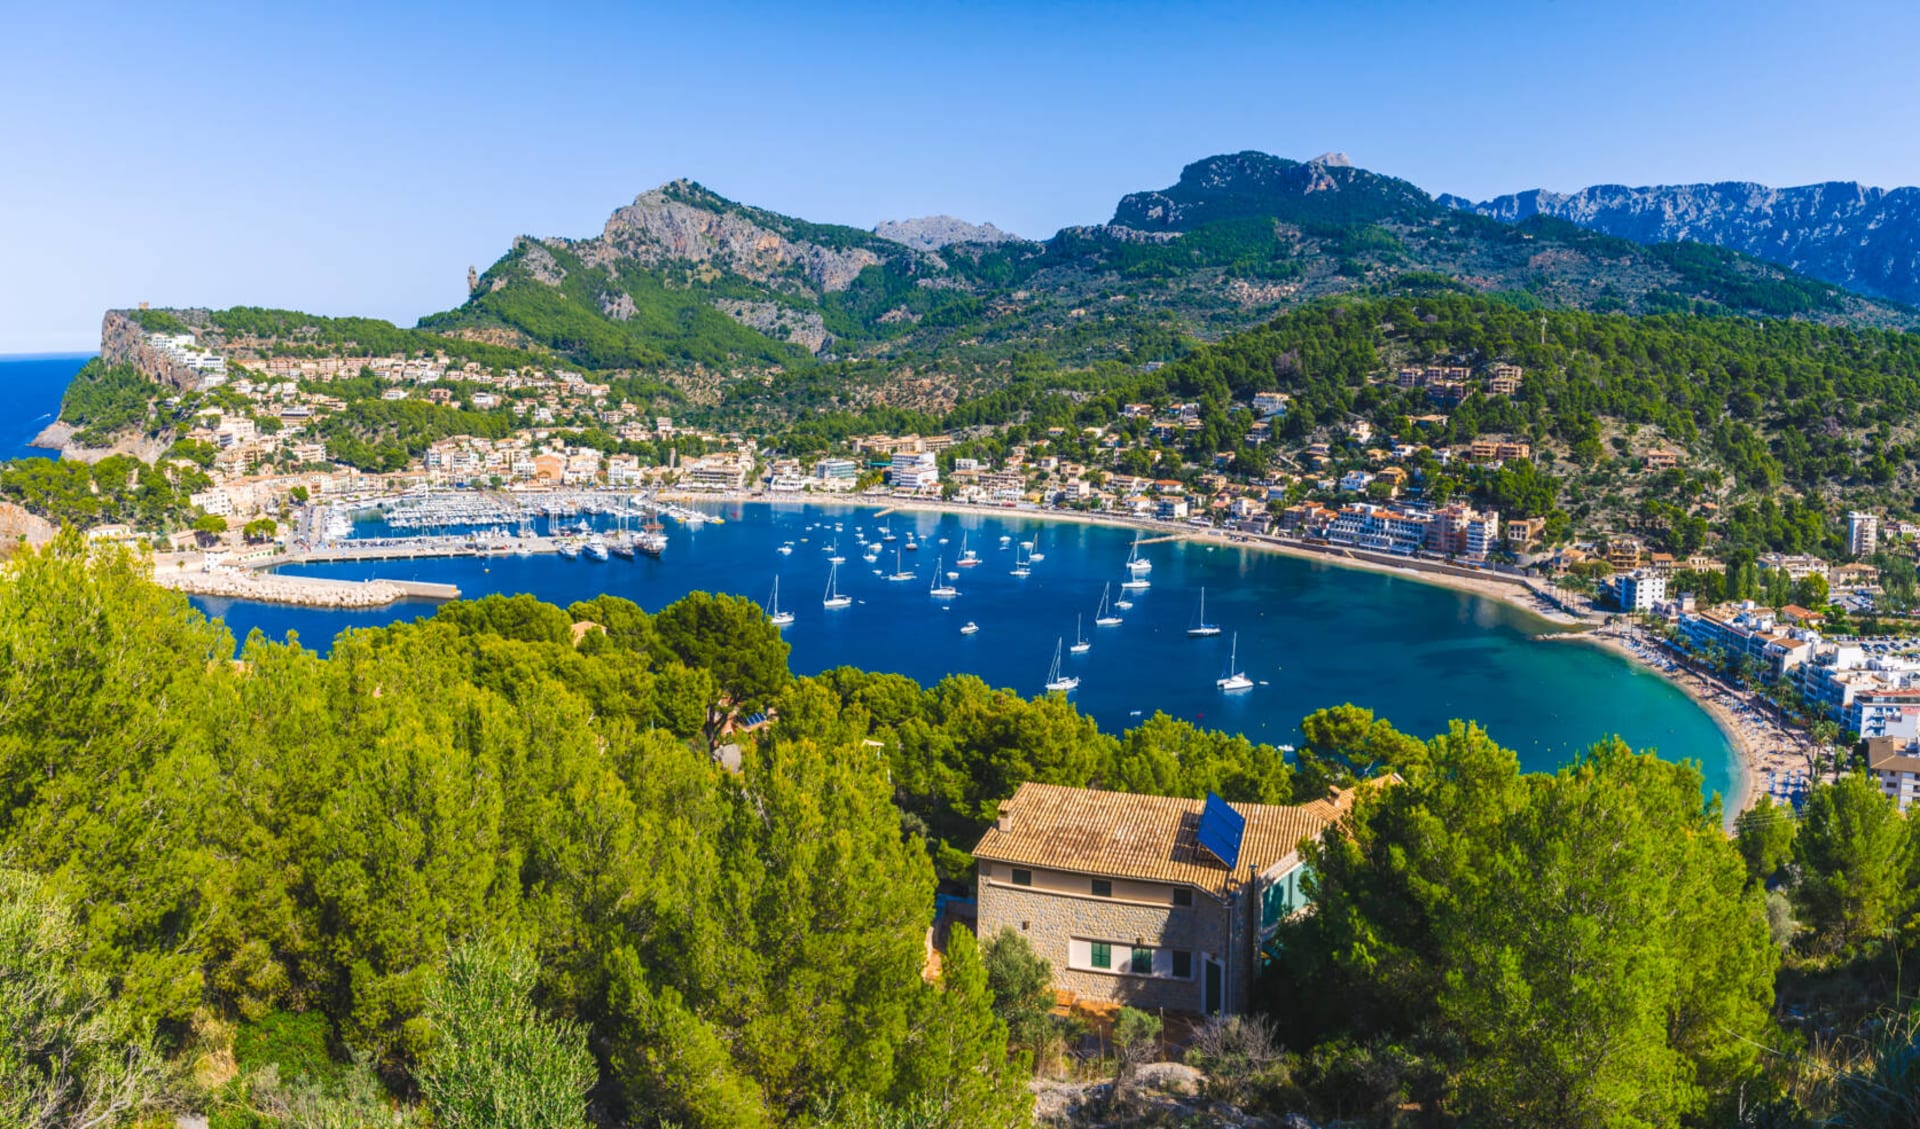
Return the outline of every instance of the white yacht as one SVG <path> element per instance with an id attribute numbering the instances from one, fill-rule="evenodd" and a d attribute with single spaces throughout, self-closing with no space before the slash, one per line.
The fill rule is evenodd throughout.
<path id="1" fill-rule="evenodd" d="M 1222 632 L 1220 626 L 1207 622 L 1204 604 L 1205 589 L 1201 588 L 1199 606 L 1194 620 L 1187 630 L 1187 635 L 1191 637 L 1207 637 L 1216 636 Z"/>
<path id="2" fill-rule="evenodd" d="M 1014 567 L 1009 570 L 1010 575 L 1021 578 L 1029 577 L 1032 571 L 1024 557 L 1024 549 L 1018 549 L 1016 553 L 1016 559 Z"/>
<path id="3" fill-rule="evenodd" d="M 1137 575 L 1143 575 L 1152 571 L 1152 564 L 1149 559 L 1139 556 L 1140 535 L 1136 532 L 1136 537 L 1130 549 L 1130 553 L 1126 565 L 1130 573 Z"/>
<path id="4" fill-rule="evenodd" d="M 956 565 L 962 568 L 977 566 L 980 562 L 977 553 L 968 547 L 968 535 L 963 534 L 962 550 Z"/>
<path id="5" fill-rule="evenodd" d="M 902 582 L 916 579 L 916 573 L 904 569 L 901 557 L 901 550 L 896 549 L 896 570 L 885 578 L 890 582 Z"/>
<path id="6" fill-rule="evenodd" d="M 1150 588 L 1151 583 L 1144 575 L 1134 574 L 1121 582 L 1120 586 L 1122 590 L 1142 590 Z"/>
<path id="7" fill-rule="evenodd" d="M 767 610 L 770 623 L 777 627 L 782 627 L 793 624 L 795 617 L 791 611 L 782 611 L 779 607 L 779 578 L 776 574 Z"/>
<path id="8" fill-rule="evenodd" d="M 929 595 L 936 598 L 950 598 L 955 597 L 959 594 L 957 590 L 948 579 L 942 579 L 940 566 L 941 562 L 937 562 L 934 577 L 930 585 Z M 958 574 L 947 573 L 948 578 Z"/>
<path id="9" fill-rule="evenodd" d="M 1237 631 L 1233 637 L 1233 643 L 1226 675 L 1216 680 L 1216 684 L 1220 690 L 1230 692 L 1249 690 L 1254 687 L 1254 681 L 1237 668 Z"/>
<path id="10" fill-rule="evenodd" d="M 977 624 L 972 621 L 969 621 L 959 629 L 961 635 L 970 635 L 979 632 Z"/>
<path id="11" fill-rule="evenodd" d="M 607 561 L 610 555 L 608 544 L 602 536 L 596 533 L 589 537 L 585 544 L 584 551 L 587 556 L 596 561 Z"/>
<path id="12" fill-rule="evenodd" d="M 1117 626 L 1124 622 L 1122 617 L 1114 613 L 1111 609 L 1109 601 L 1111 587 L 1110 583 L 1104 587 L 1101 601 L 1096 613 L 1095 626 Z"/>
<path id="13" fill-rule="evenodd" d="M 1070 692 L 1077 688 L 1081 680 L 1077 676 L 1063 675 L 1061 668 L 1063 639 L 1057 639 L 1055 652 L 1044 689 L 1049 692 Z"/>
<path id="14" fill-rule="evenodd" d="M 823 607 L 831 609 L 849 607 L 853 602 L 850 596 L 838 593 L 836 589 L 837 565 L 832 565 L 830 569 L 829 580 L 823 600 Z"/>
<path id="15" fill-rule="evenodd" d="M 1072 654 L 1079 655 L 1090 652 L 1092 643 L 1084 638 L 1082 630 L 1082 617 L 1076 615 L 1076 642 L 1069 649 Z"/>

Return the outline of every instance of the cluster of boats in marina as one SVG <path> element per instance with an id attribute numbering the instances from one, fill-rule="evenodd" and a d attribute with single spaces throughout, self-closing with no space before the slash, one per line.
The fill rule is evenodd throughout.
<path id="1" fill-rule="evenodd" d="M 1136 536 L 1126 561 L 1118 599 L 1113 598 L 1113 583 L 1104 586 L 1093 618 L 1096 628 L 1120 627 L 1125 621 L 1121 613 L 1134 608 L 1129 595 L 1151 588 L 1152 561 L 1140 553 L 1141 538 Z M 881 565 L 886 548 L 894 548 L 892 571 L 872 566 L 872 573 L 893 584 L 918 580 L 917 573 L 905 565 L 904 553 L 921 549 L 912 532 L 906 533 L 904 542 L 887 526 L 881 525 L 871 539 L 863 526 L 851 532 L 863 560 L 871 566 Z M 964 571 L 984 563 L 970 542 L 970 534 L 963 534 L 960 550 L 949 570 L 944 552 L 937 558 L 927 592 L 932 599 L 951 600 L 961 595 L 956 583 Z M 1064 693 L 1079 689 L 1081 678 L 1063 668 L 1063 655 L 1083 656 L 1091 651 L 1094 643 L 1083 634 L 1084 617 L 1076 616 L 1075 642 L 1070 646 L 1059 636 L 1044 686 L 1046 691 Z M 832 523 L 832 540 L 822 548 L 830 567 L 821 606 L 828 611 L 852 607 L 855 599 L 840 588 L 840 569 L 848 560 L 840 551 L 838 535 L 845 532 L 845 523 Z M 1016 578 L 1030 577 L 1034 563 L 1046 560 L 1035 539 L 1014 542 L 1011 535 L 1002 535 L 998 549 L 1015 553 L 1009 574 Z M 1222 692 L 1242 692 L 1257 685 L 1238 665 L 1236 632 L 1225 673 L 1214 681 Z M 1198 610 L 1186 634 L 1194 639 L 1218 636 L 1223 629 L 1205 617 L 1205 588 L 1201 589 Z M 779 607 L 779 579 L 776 575 L 767 607 L 768 619 L 779 628 L 795 623 L 794 611 Z M 791 539 L 778 546 L 775 552 L 790 557 L 796 548 Z M 974 635 L 981 629 L 970 619 L 958 631 L 963 635 Z M 824 528 L 824 523 L 807 526 L 809 531 Z M 943 536 L 938 544 L 949 544 Z"/>

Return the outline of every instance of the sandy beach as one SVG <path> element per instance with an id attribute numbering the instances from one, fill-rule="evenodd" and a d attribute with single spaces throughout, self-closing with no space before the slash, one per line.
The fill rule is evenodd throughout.
<path id="1" fill-rule="evenodd" d="M 1684 692 L 1714 719 L 1738 754 L 1735 795 L 1723 798 L 1728 825 L 1764 794 L 1768 774 L 1783 775 L 1796 770 L 1808 771 L 1812 747 L 1806 733 L 1780 723 L 1772 712 L 1752 694 L 1683 664 L 1660 642 L 1633 628 L 1612 627 L 1564 638 L 1588 642 L 1608 650 L 1664 678 Z"/>

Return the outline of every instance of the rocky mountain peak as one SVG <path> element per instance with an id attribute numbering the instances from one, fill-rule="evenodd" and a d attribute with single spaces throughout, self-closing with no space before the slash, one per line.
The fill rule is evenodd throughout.
<path id="1" fill-rule="evenodd" d="M 1920 188 L 1881 189 L 1850 182 L 1830 182 L 1786 188 L 1732 181 L 1709 184 L 1643 186 L 1595 185 L 1569 194 L 1536 189 L 1475 203 L 1449 196 L 1444 204 L 1511 223 L 1543 214 L 1640 243 L 1700 242 L 1737 250 L 1866 294 L 1920 305 Z"/>
<path id="2" fill-rule="evenodd" d="M 1024 242 L 1024 238 L 998 228 L 991 223 L 975 224 L 947 214 L 903 220 L 886 220 L 876 225 L 872 232 L 878 237 L 922 251 L 933 252 L 952 244 L 963 243 L 994 244 L 1005 242 Z"/>
<path id="3" fill-rule="evenodd" d="M 831 247 L 790 236 L 790 222 L 777 215 L 739 206 L 692 181 L 680 179 L 639 195 L 632 203 L 613 212 L 599 237 L 580 246 L 581 257 L 594 265 L 608 265 L 626 258 L 650 267 L 673 261 L 712 265 L 761 283 L 785 280 L 795 273 L 820 292 L 845 289 L 862 270 L 881 261 L 881 257 L 865 247 Z"/>
<path id="4" fill-rule="evenodd" d="M 1327 154 L 1305 163 L 1254 151 L 1208 157 L 1185 167 L 1176 185 L 1159 191 L 1135 193 L 1122 199 L 1112 223 L 1137 229 L 1183 231 L 1218 220 L 1263 217 L 1289 222 L 1369 223 L 1396 216 L 1427 215 L 1435 209 L 1431 198 L 1409 183 L 1352 166 L 1342 154 Z"/>

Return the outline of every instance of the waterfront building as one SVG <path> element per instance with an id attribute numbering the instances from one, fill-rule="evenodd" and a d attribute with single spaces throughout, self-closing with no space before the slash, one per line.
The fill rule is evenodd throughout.
<path id="1" fill-rule="evenodd" d="M 1651 613 L 1656 605 L 1666 600 L 1668 581 L 1666 576 L 1649 570 L 1635 570 L 1627 573 L 1617 574 L 1613 579 L 1613 586 L 1616 603 L 1624 611 L 1636 613 Z"/>
<path id="2" fill-rule="evenodd" d="M 1920 798 L 1920 739 L 1911 736 L 1870 738 L 1866 742 L 1867 771 L 1880 785 L 1883 794 L 1894 800 L 1902 813 L 1906 813 Z"/>
<path id="3" fill-rule="evenodd" d="M 1864 558 L 1873 555 L 1877 548 L 1879 531 L 1879 518 L 1871 513 L 1855 511 L 1848 514 L 1848 554 L 1856 558 Z"/>
<path id="4" fill-rule="evenodd" d="M 733 491 L 743 490 L 751 478 L 753 470 L 752 461 L 735 453 L 708 454 L 684 464 L 680 484 L 691 489 Z"/>
<path id="5" fill-rule="evenodd" d="M 608 457 L 606 464 L 606 479 L 609 486 L 632 486 L 639 485 L 643 479 L 638 457 L 630 454 L 619 454 Z"/>
<path id="6" fill-rule="evenodd" d="M 1476 510 L 1462 503 L 1452 503 L 1433 511 L 1433 520 L 1428 527 L 1428 549 L 1442 555 L 1483 561 L 1500 547 L 1500 519 L 1497 512 Z"/>
<path id="7" fill-rule="evenodd" d="M 1433 513 L 1396 506 L 1358 503 L 1341 507 L 1324 530 L 1324 538 L 1333 543 L 1401 555 L 1415 555 L 1427 542 L 1429 529 L 1433 521 Z"/>
<path id="8" fill-rule="evenodd" d="M 919 491 L 936 487 L 939 482 L 939 471 L 935 455 L 925 452 L 900 452 L 892 455 L 888 471 L 890 484 L 897 489 Z"/>
<path id="9" fill-rule="evenodd" d="M 1213 795 L 1203 801 L 1027 783 L 1000 805 L 995 823 L 977 844 L 979 936 L 992 938 L 1004 928 L 1022 934 L 1053 969 L 1054 987 L 1075 999 L 1202 1014 L 1245 1011 L 1268 942 L 1281 921 L 1302 907 L 1300 844 L 1338 820 L 1351 803 L 1351 792 L 1301 806 L 1229 804 Z"/>
<path id="10" fill-rule="evenodd" d="M 814 476 L 830 488 L 852 488 L 859 476 L 859 466 L 855 461 L 847 458 L 830 457 L 820 459 L 814 466 Z"/>
<path id="11" fill-rule="evenodd" d="M 1770 610 L 1757 608 L 1749 602 L 1735 611 L 1699 611 L 1681 615 L 1678 626 L 1681 633 L 1698 651 L 1717 649 L 1736 659 L 1751 659 L 1763 665 L 1771 677 L 1783 677 L 1813 657 L 1817 635 L 1803 629 L 1782 629 Z"/>

